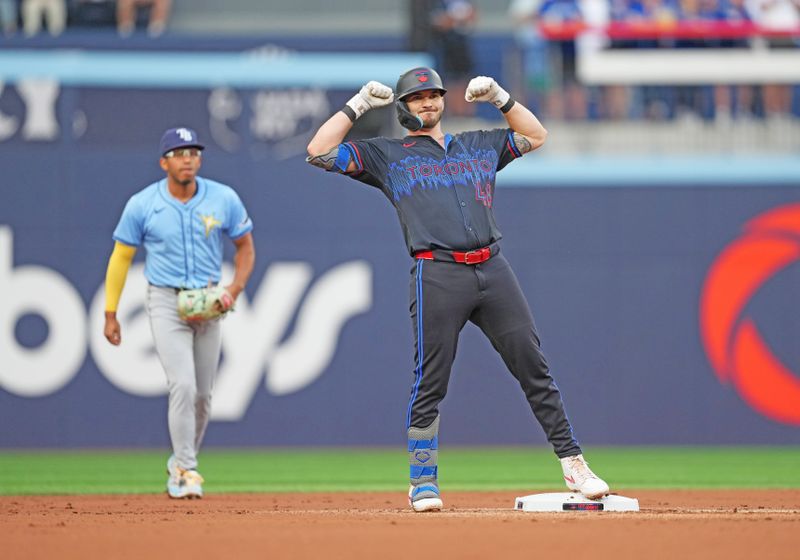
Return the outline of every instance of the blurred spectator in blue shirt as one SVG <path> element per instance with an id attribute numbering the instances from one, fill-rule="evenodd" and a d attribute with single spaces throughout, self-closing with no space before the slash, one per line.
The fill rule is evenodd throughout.
<path id="1" fill-rule="evenodd" d="M 0 0 L 0 23 L 3 33 L 8 36 L 12 35 L 17 31 L 18 13 L 17 0 Z"/>
<path id="2" fill-rule="evenodd" d="M 675 24 L 678 18 L 676 0 L 611 0 L 611 21 L 634 24 L 638 23 L 653 24 L 658 28 L 667 29 Z M 644 38 L 631 40 L 613 41 L 613 47 L 636 47 L 643 48 L 670 47 L 674 46 L 674 41 L 669 38 Z"/>
<path id="3" fill-rule="evenodd" d="M 723 21 L 733 26 L 738 25 L 748 25 L 752 22 L 752 18 L 745 5 L 745 0 L 721 0 L 720 10 Z M 741 47 L 745 47 L 749 46 L 749 39 L 745 37 L 730 40 L 730 46 Z"/>

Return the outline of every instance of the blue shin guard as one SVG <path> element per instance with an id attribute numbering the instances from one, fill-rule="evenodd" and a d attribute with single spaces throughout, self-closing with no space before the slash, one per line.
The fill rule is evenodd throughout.
<path id="1" fill-rule="evenodd" d="M 410 480 L 409 501 L 413 509 L 417 511 L 424 511 L 441 509 L 442 505 L 438 484 L 438 438 L 439 416 L 426 428 L 411 427 L 408 431 L 408 446 L 410 469 Z"/>

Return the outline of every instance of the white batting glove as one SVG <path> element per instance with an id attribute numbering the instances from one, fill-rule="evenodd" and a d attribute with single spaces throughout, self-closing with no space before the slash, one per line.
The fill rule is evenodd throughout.
<path id="1" fill-rule="evenodd" d="M 356 119 L 363 115 L 368 110 L 388 105 L 392 103 L 394 99 L 394 95 L 391 88 L 377 81 L 370 81 L 361 88 L 359 92 L 350 99 L 346 104 L 355 114 Z"/>
<path id="2" fill-rule="evenodd" d="M 507 104 L 511 96 L 501 87 L 497 83 L 493 78 L 485 76 L 477 76 L 470 81 L 466 89 L 465 96 L 465 100 L 471 103 L 476 101 L 489 102 L 499 109 Z"/>

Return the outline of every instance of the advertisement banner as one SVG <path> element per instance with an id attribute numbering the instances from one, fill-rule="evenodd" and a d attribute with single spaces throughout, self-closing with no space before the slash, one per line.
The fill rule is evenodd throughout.
<path id="1" fill-rule="evenodd" d="M 73 88 L 45 81 L 6 85 L 0 96 L 0 425 L 1 448 L 167 446 L 165 379 L 155 354 L 143 306 L 145 287 L 140 253 L 130 271 L 120 307 L 124 344 L 114 348 L 103 339 L 104 277 L 113 242 L 110 236 L 129 197 L 164 175 L 158 166 L 157 141 L 166 127 L 192 126 L 207 145 L 201 175 L 233 186 L 255 222 L 256 266 L 247 289 L 223 325 L 223 356 L 213 400 L 208 446 L 396 445 L 405 441 L 405 413 L 413 379 L 413 337 L 408 305 L 411 259 L 406 251 L 395 212 L 379 191 L 305 164 L 305 146 L 316 127 L 346 99 L 346 92 L 320 89 L 232 89 L 150 90 Z M 656 188 L 649 184 L 559 187 L 540 183 L 535 174 L 538 152 L 508 166 L 530 165 L 530 183 L 496 189 L 492 203 L 504 238 L 501 242 L 532 308 L 545 352 L 580 442 L 597 445 L 800 444 L 800 322 L 798 318 L 800 212 L 792 185 L 691 185 Z M 517 384 L 480 330 L 469 324 L 462 333 L 449 391 L 441 407 L 442 444 L 547 444 Z M 390 115 L 375 122 L 374 131 L 393 126 Z"/>

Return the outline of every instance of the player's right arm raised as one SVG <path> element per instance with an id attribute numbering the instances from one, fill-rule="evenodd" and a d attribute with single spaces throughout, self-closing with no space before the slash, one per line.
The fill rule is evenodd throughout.
<path id="1" fill-rule="evenodd" d="M 390 87 L 375 81 L 370 81 L 362 87 L 360 91 L 347 102 L 344 108 L 336 113 L 321 126 L 306 148 L 309 155 L 306 160 L 310 164 L 328 170 L 332 170 L 338 156 L 338 147 L 352 127 L 355 120 L 368 111 L 372 109 L 389 105 L 394 100 L 394 95 Z M 351 161 L 346 170 L 351 172 L 356 168 L 355 164 Z"/>

